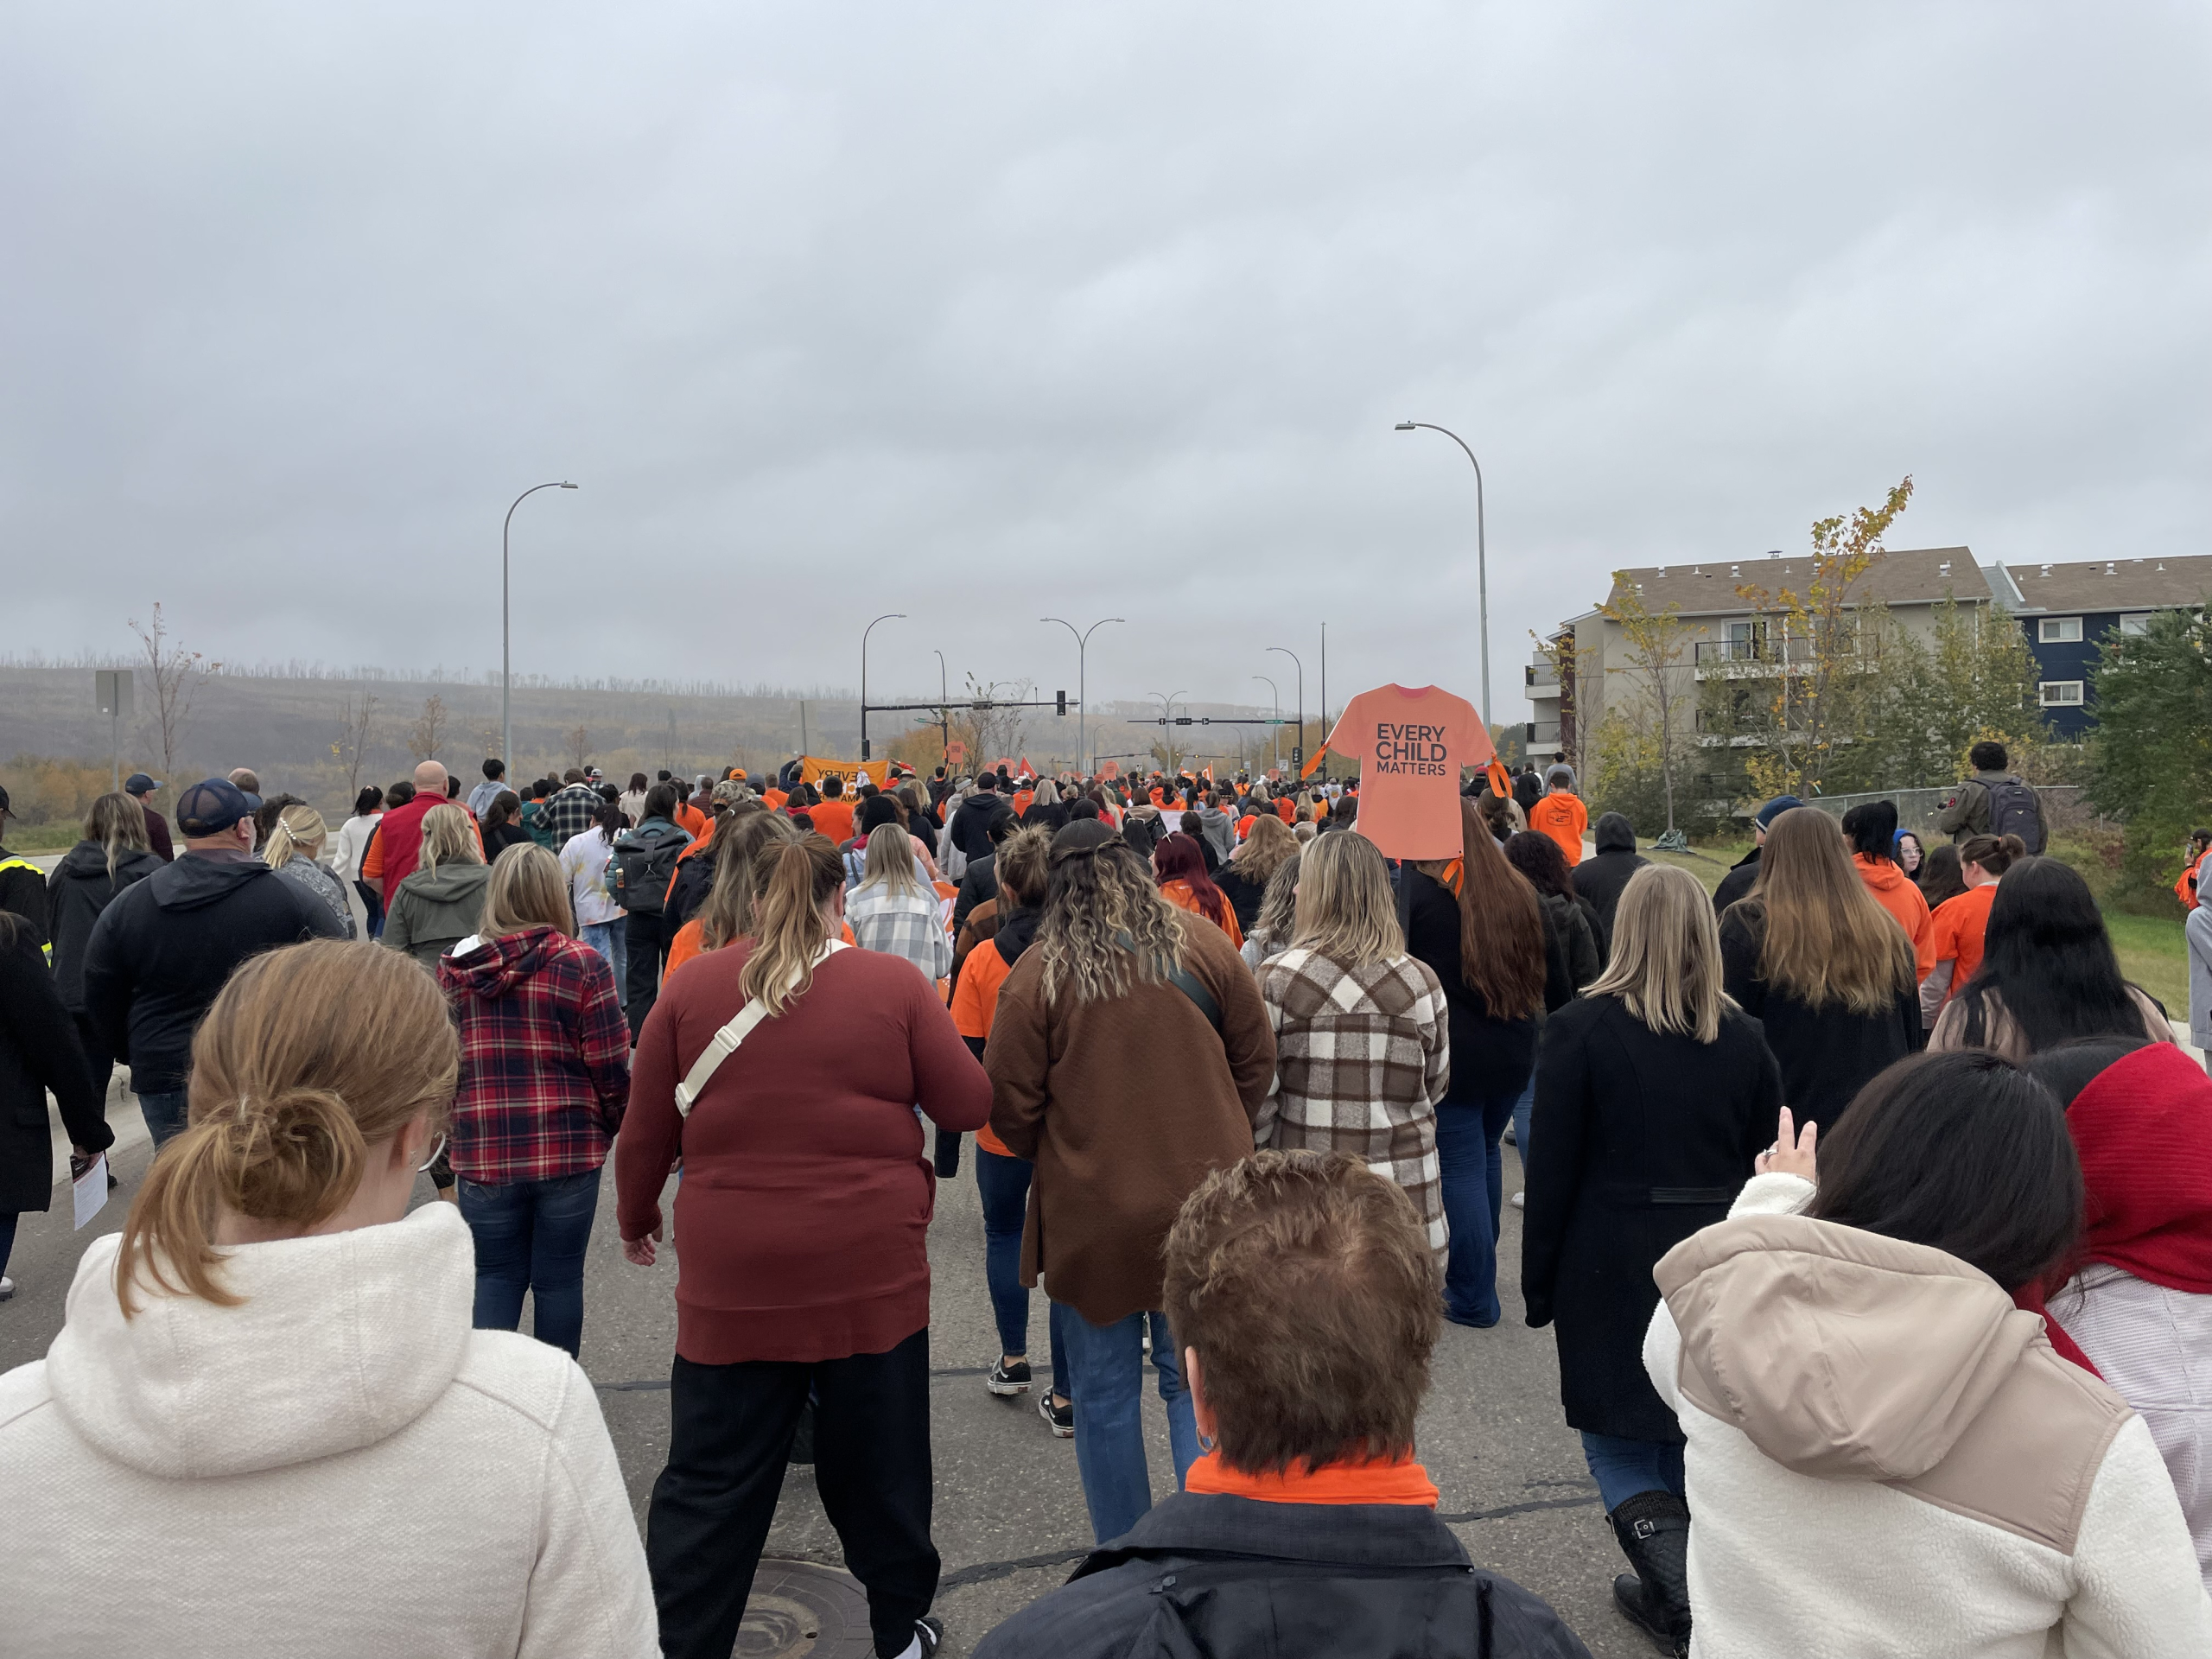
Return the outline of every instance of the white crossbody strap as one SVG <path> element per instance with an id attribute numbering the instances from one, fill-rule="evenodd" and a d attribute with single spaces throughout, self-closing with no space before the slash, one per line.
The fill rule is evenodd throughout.
<path id="1" fill-rule="evenodd" d="M 679 1116 L 687 1119 L 700 1093 L 729 1055 L 735 1052 L 767 1015 L 762 1001 L 757 998 L 751 1001 L 715 1035 L 677 1089 L 675 1099 Z M 842 939 L 828 940 L 812 960 L 817 967 L 834 953 L 849 948 Z"/>

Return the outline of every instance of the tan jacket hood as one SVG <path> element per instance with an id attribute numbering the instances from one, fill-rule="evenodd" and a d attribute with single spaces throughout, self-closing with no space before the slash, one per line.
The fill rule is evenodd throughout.
<path id="1" fill-rule="evenodd" d="M 1736 1217 L 1701 1230 L 1663 1256 L 1654 1274 L 1681 1334 L 1680 1388 L 1700 1408 L 1742 1431 L 1767 1457 L 1805 1476 L 1876 1481 L 1915 1479 L 1942 1460 L 2033 1348 L 2048 1346 L 2038 1316 L 2019 1310 L 1990 1277 L 1946 1252 L 1795 1214 Z"/>

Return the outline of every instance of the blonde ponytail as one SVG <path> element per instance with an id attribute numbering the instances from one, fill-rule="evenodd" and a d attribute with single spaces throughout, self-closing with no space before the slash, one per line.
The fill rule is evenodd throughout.
<path id="1" fill-rule="evenodd" d="M 830 933 L 821 909 L 842 886 L 843 863 L 833 842 L 811 832 L 797 841 L 763 847 L 755 867 L 761 878 L 761 890 L 753 906 L 753 933 L 757 942 L 742 970 L 740 982 L 747 999 L 760 1001 L 770 1018 L 780 1014 L 810 987 L 815 958 Z"/>
<path id="2" fill-rule="evenodd" d="M 232 1306 L 241 1299 L 222 1284 L 217 1234 L 226 1211 L 290 1231 L 307 1232 L 341 1211 L 359 1185 L 373 1147 L 387 1142 L 420 1116 L 442 1122 L 458 1079 L 459 1046 L 445 1002 L 433 981 L 403 954 L 328 939 L 268 951 L 241 966 L 219 994 L 194 1039 L 188 1128 L 162 1150 L 131 1207 L 117 1263 L 117 1294 L 126 1318 L 134 1313 L 140 1287 Z"/>

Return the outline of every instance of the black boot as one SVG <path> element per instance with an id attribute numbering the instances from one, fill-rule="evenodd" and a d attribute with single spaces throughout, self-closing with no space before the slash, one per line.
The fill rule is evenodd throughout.
<path id="1" fill-rule="evenodd" d="M 1636 1573 L 1617 1576 L 1614 1586 L 1615 1600 L 1624 1615 L 1660 1644 L 1662 1650 L 1679 1656 L 1688 1654 L 1691 1618 L 1687 1578 L 1687 1550 L 1691 1516 L 1684 1501 L 1668 1491 L 1652 1491 L 1636 1494 L 1608 1515 L 1620 1546 Z"/>

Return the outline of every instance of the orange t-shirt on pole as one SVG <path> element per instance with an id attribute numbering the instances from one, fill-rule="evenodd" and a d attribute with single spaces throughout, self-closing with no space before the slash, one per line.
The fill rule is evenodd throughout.
<path id="1" fill-rule="evenodd" d="M 1389 857 L 1404 859 L 1450 858 L 1463 849 L 1459 781 L 1463 767 L 1486 766 L 1496 752 L 1480 714 L 1465 700 L 1434 686 L 1414 689 L 1391 684 L 1358 694 L 1347 705 L 1326 741 L 1328 749 L 1358 762 L 1362 774 L 1357 829 Z"/>

